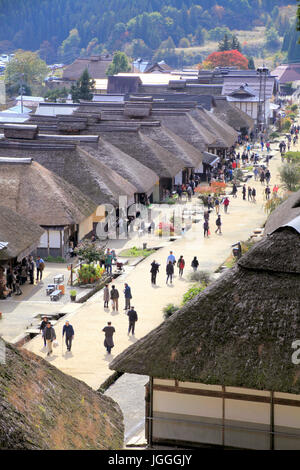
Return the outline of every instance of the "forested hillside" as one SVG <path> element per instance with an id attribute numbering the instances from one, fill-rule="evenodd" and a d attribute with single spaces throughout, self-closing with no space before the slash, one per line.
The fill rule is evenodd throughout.
<path id="1" fill-rule="evenodd" d="M 8 52 L 17 48 L 35 50 L 40 50 L 40 54 L 48 63 L 59 59 L 67 63 L 80 54 L 99 53 L 121 49 L 125 43 L 137 46 L 142 55 L 149 55 L 159 48 L 161 42 L 170 38 L 177 47 L 181 39 L 190 36 L 194 44 L 203 42 L 203 31 L 208 31 L 217 27 L 226 27 L 230 29 L 250 29 L 256 26 L 264 26 L 273 18 L 280 23 L 285 21 L 278 19 L 278 7 L 296 3 L 291 0 L 33 0 L 0 0 L 0 52 Z"/>

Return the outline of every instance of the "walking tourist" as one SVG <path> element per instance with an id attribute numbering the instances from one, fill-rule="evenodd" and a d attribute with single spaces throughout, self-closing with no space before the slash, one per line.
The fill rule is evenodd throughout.
<path id="1" fill-rule="evenodd" d="M 191 265 L 192 267 L 195 272 L 197 271 L 199 265 L 199 261 L 198 261 L 196 256 L 195 256 L 192 261 Z"/>
<path id="2" fill-rule="evenodd" d="M 159 267 L 160 265 L 154 260 L 151 264 L 151 270 L 150 268 L 151 278 L 151 283 L 154 285 L 156 285 L 156 278 L 157 274 L 159 271 Z"/>
<path id="3" fill-rule="evenodd" d="M 55 331 L 51 324 L 52 323 L 48 321 L 46 326 L 44 330 L 44 336 L 46 340 L 47 348 L 48 349 L 47 356 L 49 356 L 51 355 L 53 351 L 52 347 L 54 339 L 55 340 L 56 340 L 56 336 Z"/>
<path id="4" fill-rule="evenodd" d="M 252 202 L 256 203 L 256 189 L 254 188 L 252 188 Z"/>
<path id="5" fill-rule="evenodd" d="M 111 352 L 111 349 L 114 347 L 113 336 L 115 332 L 115 329 L 112 325 L 111 327 L 111 322 L 109 322 L 108 321 L 107 326 L 104 327 L 102 331 L 106 334 L 105 335 L 104 345 L 106 349 L 108 354 L 112 353 Z"/>
<path id="6" fill-rule="evenodd" d="M 246 200 L 246 194 L 247 190 L 246 189 L 246 185 L 244 184 L 242 189 L 243 199 L 244 200 Z"/>
<path id="7" fill-rule="evenodd" d="M 112 264 L 113 256 L 109 249 L 107 249 L 107 251 L 105 255 L 105 267 L 106 271 L 108 274 L 112 274 Z"/>
<path id="8" fill-rule="evenodd" d="M 179 277 L 182 277 L 183 273 L 183 270 L 185 266 L 185 262 L 182 255 L 181 255 L 177 263 L 177 267 L 179 268 Z"/>
<path id="9" fill-rule="evenodd" d="M 32 256 L 30 256 L 28 262 L 28 271 L 30 280 L 30 284 L 34 284 L 34 261 Z"/>
<path id="10" fill-rule="evenodd" d="M 207 236 L 208 238 L 209 234 L 209 224 L 207 220 L 206 219 L 203 225 L 204 231 L 204 237 Z"/>
<path id="11" fill-rule="evenodd" d="M 36 280 L 38 283 L 39 279 L 42 280 L 42 276 L 45 265 L 44 261 L 41 257 L 37 257 L 36 263 L 37 275 Z"/>
<path id="12" fill-rule="evenodd" d="M 223 202 L 224 207 L 224 211 L 227 215 L 228 209 L 228 207 L 230 203 L 228 196 L 227 198 L 226 196 Z"/>
<path id="13" fill-rule="evenodd" d="M 135 324 L 138 319 L 137 313 L 134 309 L 134 307 L 133 305 L 127 313 L 129 320 L 128 336 L 130 333 L 131 332 L 133 336 L 134 335 L 135 329 Z"/>
<path id="14" fill-rule="evenodd" d="M 172 285 L 172 281 L 174 272 L 174 266 L 172 262 L 173 261 L 169 261 L 169 262 L 166 267 L 166 273 L 167 275 L 166 284 L 168 284 L 168 280 L 170 279 L 170 282 Z"/>
<path id="15" fill-rule="evenodd" d="M 108 284 L 106 284 L 104 288 L 103 294 L 104 302 L 104 308 L 108 308 L 109 296 L 109 291 Z"/>
<path id="16" fill-rule="evenodd" d="M 222 222 L 221 221 L 221 217 L 219 214 L 217 220 L 216 218 L 216 222 L 217 230 L 216 228 L 215 233 L 219 233 L 220 235 L 222 234 L 221 229 Z"/>
<path id="17" fill-rule="evenodd" d="M 74 331 L 73 326 L 69 323 L 68 319 L 65 323 L 64 327 L 63 325 L 62 337 L 64 337 L 64 335 L 66 335 L 65 339 L 67 348 L 67 351 L 71 351 L 72 342 L 74 338 Z"/>
<path id="18" fill-rule="evenodd" d="M 176 259 L 172 251 L 170 251 L 170 253 L 167 259 L 167 264 L 169 264 L 170 260 L 174 266 L 176 262 Z"/>
<path id="19" fill-rule="evenodd" d="M 47 344 L 46 343 L 46 339 L 44 333 L 44 331 L 46 327 L 48 322 L 48 318 L 46 316 L 44 317 L 43 318 L 39 328 L 44 342 L 44 346 L 45 348 Z"/>
<path id="20" fill-rule="evenodd" d="M 131 289 L 127 283 L 124 284 L 125 289 L 124 290 L 125 302 L 125 306 L 124 310 L 129 310 L 130 308 L 130 299 L 132 298 Z"/>
<path id="21" fill-rule="evenodd" d="M 119 293 L 117 289 L 116 290 L 115 285 L 113 285 L 110 293 L 110 297 L 112 302 L 112 307 L 113 311 L 118 311 L 118 305 Z"/>

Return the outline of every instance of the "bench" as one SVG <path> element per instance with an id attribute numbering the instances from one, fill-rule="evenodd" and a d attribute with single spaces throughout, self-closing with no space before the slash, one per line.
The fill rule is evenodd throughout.
<path id="1" fill-rule="evenodd" d="M 52 293 L 53 291 L 57 290 L 58 286 L 58 284 L 49 284 L 46 289 L 46 295 L 48 295 Z"/>
<path id="2" fill-rule="evenodd" d="M 53 280 L 54 284 L 58 284 L 56 285 L 63 283 L 64 281 L 64 275 L 62 274 L 58 274 L 54 276 Z"/>
<path id="3" fill-rule="evenodd" d="M 51 293 L 50 292 L 50 297 L 51 301 L 55 301 L 59 300 L 62 294 L 61 290 L 56 290 Z"/>

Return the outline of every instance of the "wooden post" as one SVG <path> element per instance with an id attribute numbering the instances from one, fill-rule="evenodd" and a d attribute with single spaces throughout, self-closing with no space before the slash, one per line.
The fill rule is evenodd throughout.
<path id="1" fill-rule="evenodd" d="M 70 283 L 71 281 L 71 286 L 73 286 L 73 265 L 71 262 L 71 278 Z"/>

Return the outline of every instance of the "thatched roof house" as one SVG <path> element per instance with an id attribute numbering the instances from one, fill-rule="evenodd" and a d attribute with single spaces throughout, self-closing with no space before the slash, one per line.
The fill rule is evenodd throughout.
<path id="1" fill-rule="evenodd" d="M 254 128 L 255 121 L 246 113 L 228 101 L 227 102 L 227 98 L 222 96 L 223 97 L 215 97 L 215 107 L 213 108 L 213 112 L 221 121 L 226 123 L 234 129 L 238 131 L 242 131 L 249 132 Z"/>
<path id="2" fill-rule="evenodd" d="M 46 234 L 42 236 L 38 247 L 45 250 L 38 253 L 45 255 L 64 256 L 71 233 L 80 240 L 92 230 L 92 216 L 98 206 L 77 188 L 43 166 L 29 158 L 6 158 L 0 157 L 0 196 L 1 204 L 16 212 L 26 219 L 30 220 L 46 229 Z"/>
<path id="3" fill-rule="evenodd" d="M 96 56 L 92 56 L 87 58 L 78 58 L 71 64 L 64 68 L 63 73 L 63 80 L 67 80 L 74 81 L 78 80 L 86 68 L 87 68 L 90 76 L 94 79 L 102 79 L 106 78 L 106 71 L 112 62 L 112 57 Z"/>
<path id="4" fill-rule="evenodd" d="M 297 222 L 299 229 L 285 226 L 281 227 L 258 243 L 230 270 L 166 321 L 113 360 L 109 367 L 114 370 L 150 376 L 149 441 L 154 442 L 196 445 L 204 444 L 240 448 L 265 449 L 300 449 L 300 378 L 299 367 L 292 362 L 293 342 L 300 339 L 300 324 L 299 320 L 300 304 L 300 220 L 298 216 Z"/>
<path id="5" fill-rule="evenodd" d="M 118 148 L 101 138 L 96 149 L 88 146 L 83 148 L 93 157 L 100 161 L 124 178 L 130 183 L 135 186 L 138 193 L 142 193 L 151 194 L 155 185 L 159 179 L 158 175 L 153 171 L 129 155 L 123 152 Z"/>
<path id="6" fill-rule="evenodd" d="M 162 192 L 164 188 L 172 189 L 173 178 L 181 172 L 185 165 L 181 159 L 174 155 L 150 138 L 142 133 L 138 126 L 136 129 L 132 128 L 118 127 L 120 128 L 108 127 L 99 134 L 105 141 L 110 143 L 156 173 L 160 179 L 160 186 L 156 188 L 153 196 L 155 201 L 160 200 L 163 196 Z"/>
<path id="7" fill-rule="evenodd" d="M 4 206 L 0 206 L 0 238 L 1 242 L 8 242 L 8 245 L 4 248 L 0 250 L 0 261 L 12 259 L 16 258 L 20 260 L 29 254 L 38 246 L 40 239 L 44 232 L 44 230 L 38 225 L 21 216 L 11 209 Z"/>
<path id="8" fill-rule="evenodd" d="M 0 364 L 0 450 L 117 450 L 123 448 L 124 431 L 123 416 L 118 404 L 109 397 L 94 391 L 83 382 L 63 373 L 58 369 L 40 357 L 22 349 L 17 349 L 10 344 L 5 343 L 5 364 Z"/>

